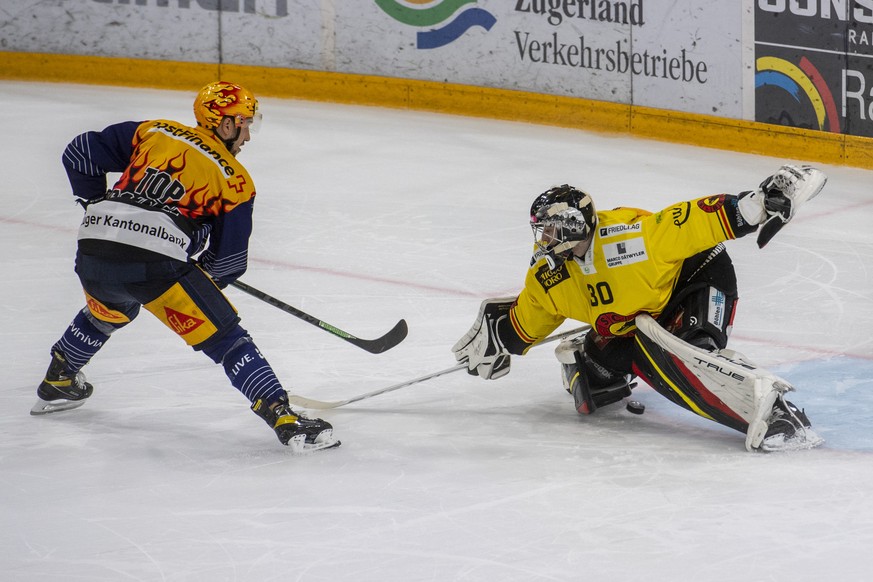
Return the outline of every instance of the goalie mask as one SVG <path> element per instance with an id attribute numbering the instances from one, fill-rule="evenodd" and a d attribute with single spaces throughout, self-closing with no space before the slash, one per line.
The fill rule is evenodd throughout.
<path id="1" fill-rule="evenodd" d="M 550 189 L 537 197 L 532 204 L 530 222 L 538 249 L 534 256 L 534 260 L 545 257 L 553 271 L 571 256 L 575 247 L 592 236 L 597 220 L 593 201 L 589 195 L 571 186 L 565 184 Z"/>

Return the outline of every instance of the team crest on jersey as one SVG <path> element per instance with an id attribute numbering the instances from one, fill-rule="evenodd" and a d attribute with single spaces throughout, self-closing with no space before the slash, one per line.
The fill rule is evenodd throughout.
<path id="1" fill-rule="evenodd" d="M 552 288 L 561 283 L 569 279 L 570 275 L 565 261 L 561 266 L 554 270 L 550 270 L 547 265 L 543 265 L 536 273 L 536 278 L 546 293 Z"/>
<path id="2" fill-rule="evenodd" d="M 721 209 L 725 202 L 725 194 L 714 196 L 701 199 L 697 201 L 698 207 L 705 212 L 710 213 L 714 213 Z"/>
<path id="3" fill-rule="evenodd" d="M 635 315 L 622 315 L 612 312 L 608 312 L 599 316 L 595 322 L 594 328 L 601 337 L 623 336 L 635 331 Z"/>

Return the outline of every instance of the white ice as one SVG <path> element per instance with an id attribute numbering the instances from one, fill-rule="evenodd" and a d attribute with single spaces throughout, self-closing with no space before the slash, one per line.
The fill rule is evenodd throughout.
<path id="1" fill-rule="evenodd" d="M 119 121 L 167 117 L 191 123 L 191 93 L 0 81 L 3 123 L 0 234 L 4 388 L 0 392 L 0 579 L 108 581 L 573 581 L 870 581 L 873 543 L 873 181 L 870 171 L 820 164 L 831 178 L 824 191 L 762 251 L 751 237 L 728 243 L 740 279 L 741 301 L 731 346 L 795 384 L 792 400 L 807 410 L 815 428 L 828 442 L 818 450 L 784 454 L 749 454 L 742 435 L 681 410 L 643 384 L 634 393 L 648 411 L 636 417 L 617 405 L 580 418 L 563 389 L 551 347 L 514 359 L 510 376 L 493 382 L 457 373 L 321 414 L 335 425 L 343 447 L 303 457 L 290 455 L 211 361 L 190 349 L 147 313 L 114 337 L 85 370 L 96 392 L 82 409 L 41 417 L 28 415 L 53 344 L 84 302 L 72 265 L 80 208 L 73 203 L 59 155 L 74 135 Z M 527 221 L 533 195 L 566 181 L 590 191 L 600 208 L 628 205 L 657 210 L 679 200 L 752 188 L 786 161 L 803 161 L 803 151 L 771 158 L 512 122 L 264 98 L 262 129 L 240 155 L 257 183 L 256 225 L 249 269 L 243 280 L 362 338 L 376 337 L 405 317 L 410 336 L 392 351 L 373 356 L 237 290 L 228 290 L 247 327 L 290 392 L 326 400 L 342 399 L 451 366 L 450 347 L 468 328 L 482 298 L 515 294 L 527 267 L 532 240 Z"/>

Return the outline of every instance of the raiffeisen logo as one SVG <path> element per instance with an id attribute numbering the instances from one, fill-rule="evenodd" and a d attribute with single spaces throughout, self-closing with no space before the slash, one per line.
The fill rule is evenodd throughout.
<path id="1" fill-rule="evenodd" d="M 496 18 L 489 12 L 476 6 L 459 9 L 468 4 L 475 4 L 478 0 L 374 0 L 383 11 L 396 20 L 406 25 L 431 28 L 430 30 L 418 32 L 416 47 L 420 49 L 432 49 L 444 46 L 458 39 L 474 26 L 480 26 L 488 32 L 496 22 Z"/>

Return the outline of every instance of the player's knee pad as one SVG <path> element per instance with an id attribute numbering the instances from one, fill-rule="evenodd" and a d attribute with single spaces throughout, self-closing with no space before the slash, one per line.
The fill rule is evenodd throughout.
<path id="1" fill-rule="evenodd" d="M 144 304 L 145 308 L 153 314 L 187 343 L 196 350 L 208 350 L 217 356 L 221 356 L 224 352 L 215 352 L 214 344 L 225 342 L 227 337 L 234 332 L 240 321 L 235 309 L 211 280 L 199 269 L 192 266 L 189 270 L 180 276 L 177 281 L 164 290 L 160 295 Z"/>
<path id="2" fill-rule="evenodd" d="M 93 327 L 104 335 L 109 336 L 117 330 L 126 325 L 130 321 L 123 323 L 110 323 L 102 320 L 95 317 L 90 308 L 86 307 L 83 311 L 84 316 Z"/>
<path id="3" fill-rule="evenodd" d="M 694 346 L 711 351 L 726 348 L 731 329 L 737 301 L 736 293 L 730 294 L 712 285 L 700 284 L 682 295 L 670 311 L 660 318 L 665 329 L 677 337 Z"/>
<path id="4" fill-rule="evenodd" d="M 712 351 L 726 347 L 731 328 L 738 296 L 736 274 L 730 257 L 722 243 L 685 260 L 671 301 L 658 319 L 666 330 L 691 345 Z"/>
<path id="5" fill-rule="evenodd" d="M 565 389 L 573 396 L 576 409 L 580 414 L 591 414 L 598 408 L 618 402 L 631 394 L 630 376 L 609 369 L 597 362 L 587 354 L 585 346 L 588 340 L 587 336 L 567 339 L 561 342 L 554 352 L 562 367 L 562 381 Z"/>
<path id="6" fill-rule="evenodd" d="M 132 301 L 116 302 L 102 301 L 93 296 L 88 290 L 84 290 L 86 301 L 86 307 L 83 312 L 88 320 L 94 327 L 107 336 L 131 322 L 138 315 L 140 308 L 139 304 Z"/>
<path id="7" fill-rule="evenodd" d="M 603 385 L 613 383 L 631 373 L 633 360 L 633 339 L 626 337 L 605 337 L 590 331 L 585 335 L 583 345 L 586 364 L 593 385 Z"/>

